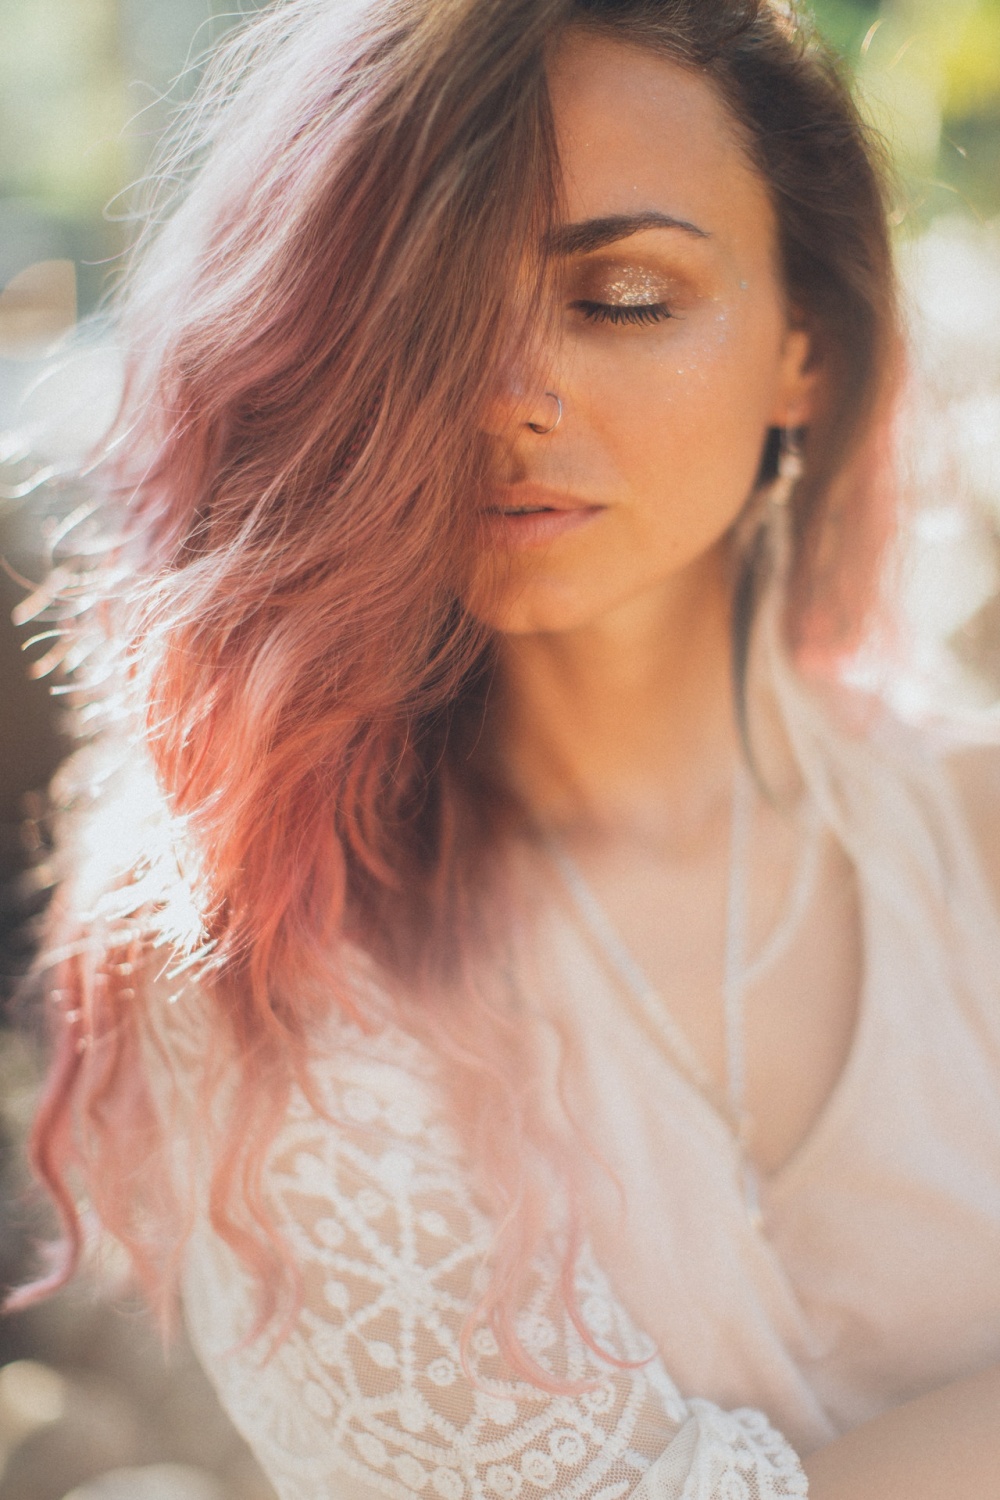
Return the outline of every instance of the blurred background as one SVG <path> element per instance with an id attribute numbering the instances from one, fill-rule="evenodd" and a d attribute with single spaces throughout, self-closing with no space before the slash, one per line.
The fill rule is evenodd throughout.
<path id="1" fill-rule="evenodd" d="M 46 901 L 45 787 L 60 757 L 59 722 L 45 684 L 25 672 L 27 630 L 11 622 L 29 580 L 42 576 L 45 544 L 67 503 L 65 487 L 36 485 L 40 467 L 57 476 L 114 406 L 118 367 L 99 316 L 129 236 L 128 220 L 154 144 L 197 78 L 200 57 L 238 17 L 222 0 L 0 0 L 0 554 L 6 566 L 0 574 L 0 994 L 9 1006 L 0 1033 L 0 1278 L 8 1286 L 24 1275 L 46 1220 L 29 1189 L 18 1145 L 32 1110 L 38 1067 L 38 1042 L 10 999 L 31 952 L 31 920 Z M 814 0 L 815 17 L 855 73 L 866 110 L 888 141 L 899 174 L 895 218 L 914 334 L 915 380 L 903 441 L 916 503 L 901 550 L 901 599 L 912 647 L 907 667 L 890 685 L 902 710 L 926 716 L 942 706 L 966 720 L 970 733 L 996 737 L 1000 691 L 1000 138 L 1000 0 Z M 165 1352 L 129 1298 L 82 1286 L 32 1313 L 0 1322 L 0 1500 L 267 1500 L 271 1492 L 221 1413 L 184 1343 Z"/>

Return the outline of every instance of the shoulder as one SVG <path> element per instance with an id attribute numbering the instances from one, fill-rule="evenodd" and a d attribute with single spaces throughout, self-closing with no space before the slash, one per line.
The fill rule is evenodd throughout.
<path id="1" fill-rule="evenodd" d="M 301 1125 L 308 1121 L 312 1130 L 334 1147 L 348 1147 L 369 1161 L 399 1162 L 401 1152 L 412 1166 L 418 1161 L 457 1169 L 464 1155 L 455 1129 L 443 1061 L 427 1043 L 384 1014 L 365 1026 L 334 1012 L 313 1041 L 308 1078 L 308 1098 L 302 1088 L 294 1090 L 290 1113 Z"/>
<path id="2" fill-rule="evenodd" d="M 154 955 L 135 984 L 142 995 L 142 1047 L 145 1077 L 160 1114 L 174 1131 L 197 1142 L 203 1170 L 216 1166 L 236 1126 L 267 1144 L 272 1177 L 278 1162 L 313 1154 L 327 1160 L 339 1152 L 367 1172 L 375 1161 L 406 1154 L 455 1168 L 460 1156 L 444 1062 L 430 1043 L 407 1026 L 405 1009 L 360 957 L 349 953 L 349 988 L 345 996 L 331 993 L 328 1007 L 299 1042 L 274 1036 L 271 1046 L 286 1045 L 284 1060 L 274 1057 L 263 1070 L 255 1053 L 241 1048 L 227 1012 L 226 998 L 207 977 L 193 978 L 162 952 Z"/>

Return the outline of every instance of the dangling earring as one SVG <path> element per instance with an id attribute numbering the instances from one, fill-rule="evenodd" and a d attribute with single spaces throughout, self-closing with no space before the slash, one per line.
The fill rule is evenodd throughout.
<path id="1" fill-rule="evenodd" d="M 777 452 L 774 456 L 774 428 L 769 433 L 766 456 L 768 469 L 774 463 L 773 478 L 757 487 L 735 529 L 737 567 L 733 595 L 733 667 L 736 711 L 742 742 L 749 765 L 757 770 L 749 723 L 747 689 L 751 641 L 760 606 L 767 605 L 769 614 L 780 611 L 792 557 L 792 499 L 804 473 L 804 458 L 799 429 L 785 427 L 777 429 Z"/>
<path id="2" fill-rule="evenodd" d="M 804 472 L 804 458 L 799 429 L 781 428 L 778 435 L 779 442 L 776 475 L 762 493 L 763 511 L 761 516 L 764 553 L 769 559 L 769 565 L 773 576 L 782 581 L 787 577 L 791 559 L 793 530 L 792 525 L 791 503 Z"/>
<path id="3" fill-rule="evenodd" d="M 777 430 L 778 448 L 773 478 L 756 490 L 737 524 L 735 533 L 738 551 L 747 556 L 755 552 L 774 561 L 777 554 L 785 552 L 789 527 L 791 502 L 804 471 L 804 459 L 798 429 L 783 428 Z"/>
<path id="4" fill-rule="evenodd" d="M 767 498 L 769 507 L 786 510 L 804 473 L 804 458 L 799 429 L 783 428 L 779 430 L 779 447 L 776 477 L 769 487 Z"/>

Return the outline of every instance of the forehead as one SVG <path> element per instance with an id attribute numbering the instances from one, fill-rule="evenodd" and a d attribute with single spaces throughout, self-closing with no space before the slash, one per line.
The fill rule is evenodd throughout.
<path id="1" fill-rule="evenodd" d="M 646 48 L 573 28 L 563 36 L 549 64 L 549 81 L 566 202 L 565 213 L 570 222 L 653 210 L 696 224 L 720 244 L 771 256 L 775 238 L 774 212 L 766 184 L 748 156 L 725 106 L 709 79 Z"/>

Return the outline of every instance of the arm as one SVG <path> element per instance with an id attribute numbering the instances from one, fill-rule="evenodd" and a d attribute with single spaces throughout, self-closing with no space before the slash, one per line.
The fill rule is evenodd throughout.
<path id="1" fill-rule="evenodd" d="M 505 1364 L 488 1329 L 478 1329 L 471 1349 L 474 1385 L 460 1365 L 460 1334 L 474 1299 L 491 1236 L 430 1088 L 421 1085 L 412 1057 L 396 1062 L 344 1053 L 323 1068 L 332 1120 L 317 1116 L 301 1099 L 278 1139 L 269 1174 L 274 1205 L 303 1280 L 304 1302 L 286 1341 L 268 1358 L 269 1342 L 242 1343 L 253 1318 L 246 1272 L 204 1224 L 195 1235 L 184 1292 L 191 1334 L 232 1418 L 255 1450 L 283 1500 L 466 1500 L 730 1500 L 783 1500 L 805 1496 L 807 1474 L 810 1500 L 991 1500 L 1000 1495 L 1000 1368 L 899 1407 L 799 1462 L 788 1444 L 755 1412 L 726 1413 L 707 1402 L 682 1400 L 658 1360 L 622 1370 L 595 1358 L 560 1309 L 555 1266 L 536 1265 L 529 1301 L 531 1352 L 561 1376 L 598 1385 L 581 1396 L 554 1396 L 530 1385 Z M 643 1358 L 642 1341 L 593 1268 L 584 1270 L 580 1301 L 602 1342 L 625 1358 Z"/>
<path id="2" fill-rule="evenodd" d="M 803 1465 L 809 1479 L 811 1500 L 954 1500 L 995 1500 L 1000 1493 L 1000 1367 L 993 1367 L 978 1375 L 951 1385 L 885 1413 L 810 1456 Z"/>
<path id="3" fill-rule="evenodd" d="M 477 1301 L 492 1237 L 433 1087 L 424 1083 L 404 1037 L 398 1064 L 374 1039 L 364 1039 L 353 1059 L 348 1046 L 321 1065 L 329 1120 L 299 1099 L 277 1141 L 268 1170 L 269 1195 L 302 1279 L 303 1302 L 288 1336 L 271 1354 L 268 1339 L 245 1343 L 253 1314 L 246 1274 L 205 1223 L 195 1234 L 185 1280 L 186 1317 L 195 1343 L 236 1425 L 244 1432 L 282 1500 L 573 1500 L 784 1500 L 805 1495 L 805 1481 L 794 1453 L 757 1412 L 724 1413 L 707 1402 L 684 1402 L 593 1266 L 581 1265 L 578 1282 L 582 1312 L 602 1346 L 635 1363 L 626 1368 L 602 1359 L 582 1340 L 560 1304 L 558 1266 L 539 1256 L 522 1299 L 521 1337 L 534 1358 L 555 1377 L 589 1387 L 567 1394 L 542 1389 L 509 1365 L 487 1326 L 476 1326 L 464 1369 L 460 1335 Z"/>

